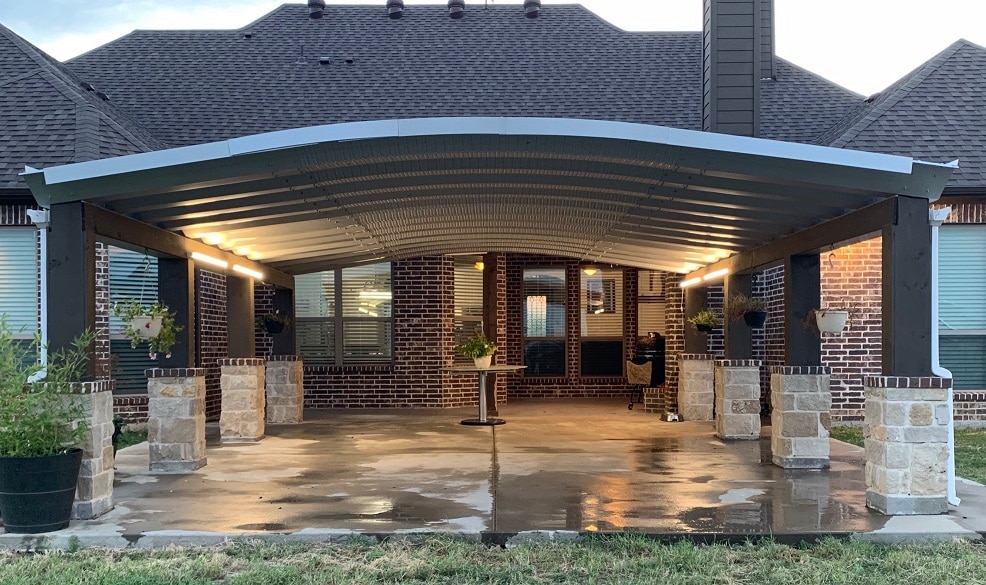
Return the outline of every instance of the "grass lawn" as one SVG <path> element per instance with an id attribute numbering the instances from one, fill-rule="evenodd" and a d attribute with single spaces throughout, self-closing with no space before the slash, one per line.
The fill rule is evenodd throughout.
<path id="1" fill-rule="evenodd" d="M 958 476 L 975 481 L 986 484 L 986 429 L 955 429 L 955 448 L 956 472 Z M 863 437 L 861 428 L 838 427 L 831 429 L 830 433 L 832 438 L 863 447 Z"/>
<path id="2" fill-rule="evenodd" d="M 424 538 L 416 542 L 284 545 L 234 544 L 219 548 L 148 551 L 85 550 L 73 553 L 26 554 L 0 553 L 0 580 L 4 585 L 121 584 L 208 584 L 251 585 L 357 583 L 483 584 L 558 583 L 685 584 L 905 584 L 944 583 L 986 584 L 986 545 L 963 542 L 916 546 L 887 546 L 831 540 L 796 548 L 770 542 L 731 546 L 723 545 L 661 544 L 631 535 L 566 544 L 542 544 L 503 549 L 439 537 Z"/>

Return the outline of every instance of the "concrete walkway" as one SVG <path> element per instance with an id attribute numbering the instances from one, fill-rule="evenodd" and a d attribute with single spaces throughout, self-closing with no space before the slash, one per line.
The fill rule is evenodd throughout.
<path id="1" fill-rule="evenodd" d="M 854 534 L 885 540 L 949 536 L 974 537 L 986 528 L 986 487 L 962 483 L 959 492 L 970 503 L 944 517 L 887 518 L 864 508 L 863 450 L 834 440 L 830 471 L 786 471 L 770 464 L 769 440 L 724 442 L 714 438 L 712 423 L 664 423 L 655 416 L 627 410 L 625 401 L 577 401 L 531 400 L 501 405 L 500 416 L 509 422 L 501 427 L 465 427 L 457 421 L 475 415 L 474 409 L 381 411 L 316 411 L 304 425 L 268 427 L 268 437 L 258 444 L 219 446 L 214 428 L 207 453 L 208 465 L 194 473 L 175 475 L 148 472 L 147 443 L 120 451 L 117 462 L 116 509 L 96 522 L 74 522 L 69 529 L 41 537 L 0 536 L 0 545 L 15 548 L 66 545 L 74 535 L 83 546 L 160 546 L 166 544 L 211 544 L 242 536 L 280 541 L 433 531 L 459 534 L 500 543 L 520 532 L 543 531 L 541 537 L 558 538 L 589 532 L 633 531 L 656 534 L 688 534 L 696 538 L 836 534 Z"/>

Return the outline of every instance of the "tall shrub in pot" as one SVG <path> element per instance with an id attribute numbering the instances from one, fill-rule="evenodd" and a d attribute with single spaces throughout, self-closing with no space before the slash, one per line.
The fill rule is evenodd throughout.
<path id="1" fill-rule="evenodd" d="M 72 391 L 82 379 L 95 335 L 89 332 L 76 339 L 71 348 L 50 352 L 44 380 L 32 383 L 28 381 L 42 368 L 30 359 L 37 353 L 38 339 L 28 347 L 16 340 L 4 316 L 0 321 L 0 516 L 7 532 L 22 533 L 38 533 L 62 529 L 68 526 L 77 485 L 82 453 L 79 447 L 89 429 L 84 417 L 84 408 L 81 402 L 73 399 Z"/>

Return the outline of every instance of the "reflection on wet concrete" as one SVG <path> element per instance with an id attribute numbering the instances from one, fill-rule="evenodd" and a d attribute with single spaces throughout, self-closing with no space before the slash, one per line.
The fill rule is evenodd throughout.
<path id="1" fill-rule="evenodd" d="M 866 531 L 881 527 L 886 519 L 864 508 L 863 464 L 861 454 L 834 449 L 832 469 L 825 471 L 782 470 L 769 463 L 769 428 L 760 441 L 724 442 L 714 438 L 710 423 L 664 423 L 655 416 L 626 410 L 625 401 L 523 401 L 500 406 L 500 415 L 509 422 L 501 427 L 465 427 L 457 424 L 467 410 L 378 412 L 315 412 L 304 425 L 268 427 L 268 437 L 256 445 L 209 446 L 207 467 L 185 475 L 150 474 L 147 470 L 146 444 L 120 452 L 115 498 L 120 508 L 102 520 L 121 525 L 127 534 L 172 529 L 241 532 L 291 532 L 313 527 L 388 532 L 426 529 L 473 532 L 538 530 L 693 532 L 749 534 Z"/>

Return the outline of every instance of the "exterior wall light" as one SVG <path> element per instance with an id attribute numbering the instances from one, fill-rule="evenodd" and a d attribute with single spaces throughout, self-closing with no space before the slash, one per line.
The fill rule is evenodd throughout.
<path id="1" fill-rule="evenodd" d="M 598 271 L 599 270 L 595 267 L 591 266 L 586 266 L 588 267 L 583 268 L 583 273 L 587 275 L 587 276 L 591 276 L 595 275 Z"/>
<path id="2" fill-rule="evenodd" d="M 223 260 L 215 258 L 199 252 L 192 252 L 191 257 L 193 260 L 212 265 L 224 269 L 229 267 L 229 263 Z"/>
<path id="3" fill-rule="evenodd" d="M 690 279 L 680 282 L 679 285 L 680 288 L 686 288 L 692 286 L 701 282 L 702 280 L 699 276 L 694 278 Z"/>
<path id="4" fill-rule="evenodd" d="M 730 273 L 728 269 L 721 269 L 707 274 L 702 277 L 702 281 L 707 281 L 722 277 Z"/>
<path id="5" fill-rule="evenodd" d="M 263 280 L 264 275 L 260 272 L 247 268 L 237 264 L 234 264 L 233 271 L 242 274 L 246 275 L 258 280 Z"/>
<path id="6" fill-rule="evenodd" d="M 479 271 L 483 271 L 485 267 L 485 265 L 483 261 L 476 261 L 474 265 L 475 269 Z"/>

